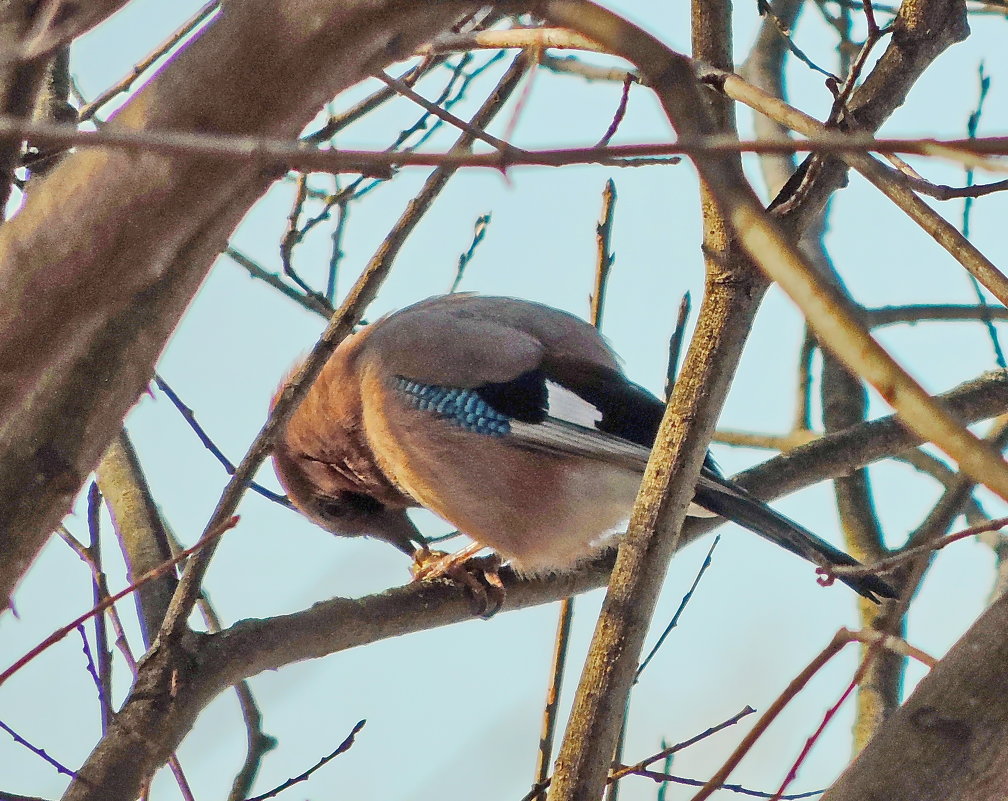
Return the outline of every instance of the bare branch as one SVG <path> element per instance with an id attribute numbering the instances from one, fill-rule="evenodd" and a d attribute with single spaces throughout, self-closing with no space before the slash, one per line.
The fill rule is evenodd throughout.
<path id="1" fill-rule="evenodd" d="M 1008 596 L 995 602 L 921 682 L 903 705 L 893 711 L 870 742 L 823 797 L 823 801 L 853 801 L 873 796 L 881 798 L 912 798 L 916 801 L 943 801 L 950 798 L 994 799 L 1002 797 L 1000 781 L 1008 755 L 1006 751 L 1008 711 L 1003 686 L 1003 667 L 1008 656 Z"/>
<path id="2" fill-rule="evenodd" d="M 255 164 L 143 153 L 123 160 L 95 150 L 81 150 L 69 156 L 39 184 L 15 218 L 0 229 L 0 286 L 7 301 L 0 311 L 0 372 L 3 376 L 0 448 L 4 454 L 0 476 L 0 597 L 5 598 L 61 516 L 151 376 L 154 361 L 231 230 L 272 178 Z M 314 115 L 325 100 L 393 57 L 390 41 L 409 51 L 466 9 L 464 4 L 411 9 L 376 17 L 375 10 L 328 0 L 322 2 L 254 0 L 215 18 L 133 97 L 117 115 L 115 128 L 123 133 L 160 130 L 195 130 L 293 137 Z M 146 210 L 145 226 L 118 225 L 140 206 Z"/>
<path id="3" fill-rule="evenodd" d="M 79 130 L 71 124 L 28 122 L 0 114 L 0 137 L 22 136 L 53 146 L 122 150 L 127 152 L 187 156 L 256 165 L 268 168 L 282 167 L 307 172 L 356 173 L 387 179 L 396 167 L 477 167 L 498 171 L 513 166 L 559 167 L 586 163 L 628 167 L 676 162 L 674 155 L 705 156 L 743 153 L 774 154 L 802 152 L 842 156 L 913 217 L 919 213 L 902 200 L 908 190 L 903 175 L 878 163 L 866 164 L 867 153 L 897 153 L 935 157 L 1003 173 L 1008 167 L 993 158 L 1008 156 L 1008 137 L 948 138 L 878 138 L 864 133 L 837 133 L 824 130 L 819 122 L 776 99 L 759 97 L 757 90 L 732 74 L 697 65 L 706 82 L 717 86 L 723 78 L 732 80 L 722 88 L 729 96 L 768 114 L 784 107 L 787 124 L 808 137 L 801 139 L 764 138 L 747 140 L 725 135 L 685 135 L 672 142 L 667 142 L 537 150 L 511 149 L 505 152 L 471 154 L 415 152 L 407 150 L 310 149 L 293 140 L 226 134 L 192 134 L 153 130 L 120 130 L 107 127 L 97 131 Z"/>
<path id="4" fill-rule="evenodd" d="M 590 318 L 595 326 L 600 328 L 605 299 L 605 293 L 611 268 L 615 260 L 611 245 L 613 223 L 616 197 L 615 182 L 610 178 L 606 183 L 602 195 L 602 207 L 599 221 L 596 227 L 596 266 L 594 286 L 590 299 Z"/>
<path id="5" fill-rule="evenodd" d="M 247 799 L 247 801 L 265 801 L 278 795 L 289 788 L 308 779 L 311 775 L 334 759 L 351 748 L 354 743 L 356 735 L 361 731 L 365 724 L 366 720 L 360 720 L 347 736 L 334 751 L 321 759 L 313 766 L 297 776 L 291 778 L 264 794 Z"/>
<path id="6" fill-rule="evenodd" d="M 129 74 L 100 94 L 92 101 L 81 107 L 77 115 L 77 122 L 83 122 L 89 120 L 103 107 L 118 95 L 128 92 L 136 81 L 157 62 L 197 30 L 216 13 L 220 5 L 219 0 L 210 0 L 158 46 L 146 57 L 134 65 Z"/>
<path id="7" fill-rule="evenodd" d="M 192 666 L 198 666 L 178 693 L 168 700 L 161 676 L 171 673 L 173 655 L 165 649 L 156 650 L 146 659 L 135 688 L 104 739 L 79 771 L 101 788 L 103 800 L 118 780 L 133 784 L 138 775 L 164 762 L 181 740 L 199 711 L 221 692 L 242 679 L 296 661 L 323 656 L 400 635 L 456 623 L 473 617 L 471 600 L 459 586 L 423 583 L 395 589 L 363 599 L 331 599 L 298 613 L 262 620 L 244 620 L 216 635 L 205 635 L 185 647 Z M 759 497 L 769 499 L 920 443 L 896 418 L 890 417 L 821 439 L 735 477 Z M 608 578 L 613 558 L 610 554 L 566 574 L 533 580 L 516 578 L 508 569 L 501 572 L 507 589 L 503 612 L 549 602 L 602 586 Z M 943 400 L 966 423 L 1008 409 L 1008 378 L 1000 372 L 963 386 Z M 691 541 L 715 526 L 717 521 L 693 519 L 687 527 L 683 543 Z M 135 747 L 135 732 L 145 732 L 142 765 Z M 86 787 L 73 787 L 73 797 L 92 798 Z"/>
<path id="8" fill-rule="evenodd" d="M 144 475 L 138 457 L 126 432 L 122 431 L 106 452 L 97 469 L 98 485 L 104 495 L 127 566 L 130 582 L 155 569 L 172 556 L 163 522 Z M 149 647 L 162 622 L 177 583 L 175 571 L 171 570 L 138 589 L 135 599 L 145 645 Z"/>
<path id="9" fill-rule="evenodd" d="M 42 759 L 53 767 L 60 773 L 74 778 L 76 774 L 57 760 L 52 757 L 42 748 L 35 746 L 2 721 L 0 721 L 0 729 L 3 729 L 17 743 L 30 751 Z"/>

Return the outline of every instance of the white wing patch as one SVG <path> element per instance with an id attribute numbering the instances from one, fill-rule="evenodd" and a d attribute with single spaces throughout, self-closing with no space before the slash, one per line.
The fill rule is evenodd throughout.
<path id="1" fill-rule="evenodd" d="M 603 416 L 602 412 L 592 404 L 565 387 L 550 381 L 546 381 L 548 410 L 549 417 L 589 429 L 596 429 Z"/>

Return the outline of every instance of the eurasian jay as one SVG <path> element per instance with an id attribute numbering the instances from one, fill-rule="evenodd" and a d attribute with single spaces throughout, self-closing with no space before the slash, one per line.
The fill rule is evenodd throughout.
<path id="1" fill-rule="evenodd" d="M 340 344 L 273 446 L 275 472 L 296 507 L 320 526 L 339 535 L 378 537 L 412 555 L 416 530 L 406 514 L 409 507 L 426 506 L 479 544 L 493 549 L 522 574 L 567 570 L 605 546 L 607 535 L 628 518 L 665 408 L 661 401 L 623 375 L 616 357 L 593 326 L 571 315 L 543 305 L 512 298 L 458 294 L 430 298 L 376 321 Z M 858 564 L 854 559 L 777 512 L 723 476 L 708 453 L 699 478 L 690 514 L 723 516 L 821 567 Z M 867 598 L 894 597 L 893 589 L 877 576 L 867 575 L 840 579 Z"/>

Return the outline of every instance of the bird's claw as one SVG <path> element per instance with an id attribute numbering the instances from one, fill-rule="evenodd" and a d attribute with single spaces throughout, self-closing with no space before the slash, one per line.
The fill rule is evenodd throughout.
<path id="1" fill-rule="evenodd" d="M 474 613 L 487 620 L 501 610 L 505 597 L 505 590 L 499 572 L 502 562 L 498 555 L 474 556 L 483 546 L 473 545 L 454 553 L 449 553 L 422 548 L 415 553 L 411 573 L 414 581 L 425 581 L 446 578 L 464 586 L 468 589 L 474 602 Z"/>

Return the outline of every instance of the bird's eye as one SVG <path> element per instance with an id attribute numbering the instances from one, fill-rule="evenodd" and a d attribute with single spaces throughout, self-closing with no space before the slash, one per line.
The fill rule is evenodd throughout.
<path id="1" fill-rule="evenodd" d="M 375 514 L 382 511 L 385 507 L 380 502 L 371 496 L 360 493 L 347 492 L 341 496 L 341 500 L 345 505 L 356 513 L 371 514 Z"/>
<path id="2" fill-rule="evenodd" d="M 376 514 L 384 508 L 382 504 L 371 496 L 360 493 L 345 492 L 336 497 L 319 497 L 318 502 L 319 512 L 330 519 L 338 519 L 361 514 Z"/>

